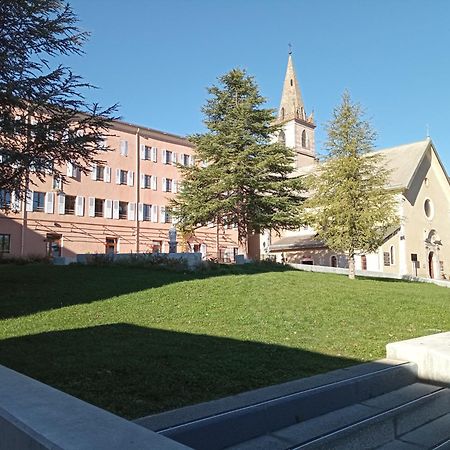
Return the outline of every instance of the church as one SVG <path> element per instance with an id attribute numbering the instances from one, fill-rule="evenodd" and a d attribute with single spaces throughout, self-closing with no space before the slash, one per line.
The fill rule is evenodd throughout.
<path id="1" fill-rule="evenodd" d="M 399 226 L 392 229 L 385 235 L 383 243 L 376 252 L 368 254 L 360 254 L 356 256 L 356 270 L 392 273 L 400 275 L 442 279 L 450 279 L 450 185 L 448 176 L 431 138 L 377 151 L 384 156 L 383 162 L 391 172 L 388 187 L 395 194 L 398 204 Z M 283 127 L 277 139 L 295 150 L 295 177 L 316 171 L 319 163 L 316 156 L 314 135 L 315 127 L 313 115 L 307 115 L 291 54 L 288 62 L 281 101 L 277 120 Z M 318 239 L 313 229 L 305 227 L 296 231 L 284 231 L 280 237 L 266 233 L 262 239 L 261 249 L 264 256 L 282 262 L 345 268 L 349 266 L 346 256 L 332 251 L 324 242 Z"/>

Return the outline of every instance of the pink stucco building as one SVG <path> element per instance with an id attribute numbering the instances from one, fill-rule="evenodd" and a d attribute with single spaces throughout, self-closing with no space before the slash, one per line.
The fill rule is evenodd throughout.
<path id="1" fill-rule="evenodd" d="M 28 256 L 32 255 L 62 257 L 69 261 L 74 260 L 77 254 L 94 253 L 169 252 L 169 229 L 174 225 L 166 209 L 169 201 L 178 191 L 180 183 L 180 173 L 176 164 L 188 165 L 194 163 L 194 152 L 191 144 L 183 137 L 115 120 L 110 132 L 112 136 L 107 138 L 108 144 L 113 150 L 100 156 L 104 164 L 93 167 L 89 174 L 85 175 L 71 165 L 66 166 L 68 183 L 63 185 L 56 179 L 50 176 L 43 182 L 30 187 L 26 201 L 16 202 L 7 193 L 3 193 L 1 202 L 11 203 L 11 211 L 7 215 L 0 208 L 0 256 Z M 204 257 L 217 257 L 216 246 L 218 232 L 213 225 L 200 229 L 188 239 L 188 251 L 201 252 Z M 220 230 L 219 236 L 221 259 L 232 260 L 238 248 L 236 231 L 232 229 Z"/>

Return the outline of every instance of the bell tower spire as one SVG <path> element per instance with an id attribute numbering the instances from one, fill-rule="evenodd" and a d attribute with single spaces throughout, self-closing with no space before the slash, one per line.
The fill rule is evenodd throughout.
<path id="1" fill-rule="evenodd" d="M 314 122 L 313 113 L 307 117 L 300 87 L 296 74 L 293 61 L 291 45 L 289 43 L 289 53 L 280 105 L 278 113 L 277 122 L 282 125 L 282 130 L 279 137 L 287 146 L 295 150 L 296 156 L 295 167 L 298 168 L 310 165 L 316 162 L 314 129 L 316 127 Z"/>

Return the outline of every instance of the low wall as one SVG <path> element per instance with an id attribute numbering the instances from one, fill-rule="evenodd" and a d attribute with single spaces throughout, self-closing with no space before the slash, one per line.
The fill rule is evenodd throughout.
<path id="1" fill-rule="evenodd" d="M 62 392 L 3 366 L 0 366 L 0 450 L 42 450 L 46 449 L 59 450 L 86 450 L 90 449 L 103 450 L 155 450 L 185 450 L 189 448 L 174 441 Z"/>
<path id="2" fill-rule="evenodd" d="M 142 260 L 143 262 L 158 258 L 164 258 L 168 260 L 184 262 L 190 269 L 194 269 L 201 265 L 202 261 L 202 253 L 127 253 L 118 253 L 109 255 L 101 254 L 78 254 L 76 258 L 76 262 L 82 264 L 88 263 L 90 258 L 100 257 L 105 258 L 113 262 L 117 262 L 129 260 L 138 261 Z"/>
<path id="3" fill-rule="evenodd" d="M 440 286 L 450 288 L 450 281 L 418 277 L 414 277 L 409 275 L 403 275 L 392 273 L 356 270 L 355 273 L 358 276 L 386 279 L 393 279 L 418 282 L 431 283 Z M 325 266 L 302 264 L 289 263 L 286 264 L 298 270 L 313 272 L 328 273 L 333 273 L 337 274 L 348 275 L 349 269 L 345 268 L 338 268 Z"/>

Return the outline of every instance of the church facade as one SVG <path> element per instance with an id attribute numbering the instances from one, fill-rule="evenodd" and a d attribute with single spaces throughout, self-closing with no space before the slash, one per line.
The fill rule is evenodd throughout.
<path id="1" fill-rule="evenodd" d="M 449 179 L 431 138 L 425 140 L 378 151 L 383 155 L 382 162 L 390 171 L 389 188 L 396 194 L 400 226 L 392 229 L 385 235 L 383 243 L 376 252 L 369 254 L 357 254 L 355 269 L 440 279 L 450 279 L 450 188 Z M 278 138 L 296 151 L 295 176 L 300 176 L 314 171 L 318 166 L 314 144 L 314 123 L 312 115 L 307 116 L 295 72 L 291 55 L 289 57 L 278 118 L 283 128 Z M 313 229 L 306 227 L 296 231 L 284 231 L 281 236 L 274 236 L 267 233 L 263 242 L 262 251 L 265 257 L 271 257 L 281 262 L 348 268 L 348 262 L 345 255 L 334 252 L 318 239 Z"/>

